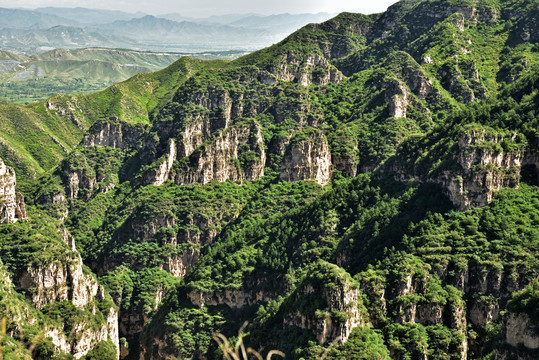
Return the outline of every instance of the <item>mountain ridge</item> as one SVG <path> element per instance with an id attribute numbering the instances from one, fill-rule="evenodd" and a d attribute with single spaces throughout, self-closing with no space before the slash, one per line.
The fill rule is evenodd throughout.
<path id="1" fill-rule="evenodd" d="M 28 142 L 23 148 L 42 169 L 39 178 L 18 180 L 26 201 L 28 221 L 1 226 L 0 256 L 22 293 L 17 269 L 32 259 L 29 275 L 55 261 L 32 252 L 47 243 L 61 257 L 67 244 L 74 244 L 90 274 L 96 274 L 105 294 L 98 299 L 100 312 L 108 315 L 117 306 L 118 354 L 111 344 L 93 342 L 87 348 L 106 349 L 108 358 L 221 358 L 212 334 L 219 332 L 233 338 L 246 320 L 249 347 L 281 350 L 294 359 L 332 358 L 435 359 L 534 358 L 537 318 L 532 310 L 537 301 L 538 190 L 539 167 L 537 123 L 539 56 L 536 31 L 536 1 L 405 1 L 395 4 L 385 14 L 367 15 L 344 13 L 324 23 L 307 25 L 275 45 L 232 61 L 203 61 L 185 57 L 157 73 L 141 74 L 94 95 L 54 96 L 43 102 L 17 108 L 19 118 L 38 117 L 26 133 L 39 134 L 39 124 L 65 124 L 65 151 L 45 159 Z M 8 139 L 13 147 L 0 155 L 19 175 L 30 167 L 23 156 L 14 161 L 21 139 Z M 38 149 L 59 149 L 53 139 L 42 138 Z M 5 104 L 5 124 L 13 124 L 13 105 Z M 69 234 L 63 242 L 50 234 L 64 233 Z M 51 219 L 48 227 L 41 226 L 38 219 Z M 12 244 L 30 250 L 18 254 Z M 57 347 L 63 337 L 59 335 L 52 338 Z M 48 286 L 38 283 L 42 295 Z M 521 341 L 511 334 L 523 333 Z"/>

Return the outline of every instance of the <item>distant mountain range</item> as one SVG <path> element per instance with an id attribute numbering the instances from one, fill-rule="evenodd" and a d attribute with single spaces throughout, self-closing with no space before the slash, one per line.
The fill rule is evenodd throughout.
<path id="1" fill-rule="evenodd" d="M 325 13 L 313 14 L 281 14 L 268 16 L 256 14 L 234 14 L 201 18 L 184 17 L 180 14 L 167 14 L 157 17 L 140 13 L 80 8 L 68 8 L 46 7 L 32 10 L 0 8 L 0 48 L 23 54 L 32 54 L 55 48 L 109 47 L 156 51 L 219 51 L 236 49 L 252 51 L 279 41 L 290 33 L 309 23 L 325 21 L 334 15 Z"/>
<path id="2" fill-rule="evenodd" d="M 130 13 L 119 11 L 109 10 L 91 9 L 78 7 L 74 8 L 42 7 L 34 10 L 37 12 L 75 21 L 81 24 L 100 24 L 112 22 L 119 20 L 128 20 L 139 17 L 145 16 L 146 14 L 140 12 L 136 13 Z"/>

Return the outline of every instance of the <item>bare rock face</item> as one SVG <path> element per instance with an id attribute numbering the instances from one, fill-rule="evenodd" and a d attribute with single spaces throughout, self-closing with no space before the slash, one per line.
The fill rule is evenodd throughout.
<path id="1" fill-rule="evenodd" d="M 388 102 L 389 115 L 396 118 L 406 117 L 407 108 L 410 102 L 408 90 L 405 85 L 400 83 L 398 80 L 394 80 L 389 83 L 385 93 L 385 101 Z"/>
<path id="2" fill-rule="evenodd" d="M 408 105 L 415 103 L 419 100 L 426 100 L 429 95 L 435 92 L 432 82 L 422 68 L 408 54 L 402 53 L 396 53 L 394 61 L 400 64 L 397 71 L 397 78 L 386 80 L 383 85 L 385 88 L 385 100 L 388 104 L 389 116 L 396 117 L 406 117 Z"/>
<path id="3" fill-rule="evenodd" d="M 309 138 L 293 139 L 286 150 L 280 173 L 280 179 L 287 181 L 314 180 L 319 184 L 324 186 L 328 184 L 331 178 L 331 155 L 326 137 L 321 133 L 317 132 L 309 135 Z"/>
<path id="4" fill-rule="evenodd" d="M 167 262 L 164 267 L 164 270 L 168 272 L 175 277 L 182 278 L 192 266 L 198 262 L 200 256 L 197 250 L 191 249 L 186 251 L 180 256 L 175 254 L 169 257 Z"/>
<path id="5" fill-rule="evenodd" d="M 485 130 L 473 130 L 461 133 L 458 144 L 458 152 L 454 157 L 462 169 L 458 175 L 452 172 L 447 172 L 437 180 L 445 188 L 450 199 L 459 209 L 464 210 L 476 207 L 484 206 L 491 202 L 495 191 L 499 190 L 503 187 L 517 188 L 522 164 L 523 153 L 519 150 L 510 151 L 497 148 L 504 139 L 496 137 L 489 138 Z"/>
<path id="6" fill-rule="evenodd" d="M 69 300 L 76 306 L 82 309 L 93 300 L 93 297 L 97 295 L 98 289 L 97 281 L 91 276 L 83 274 L 81 255 L 77 255 L 72 258 L 62 262 L 58 261 L 52 262 L 46 265 L 34 267 L 30 266 L 22 273 L 17 282 L 19 288 L 26 291 L 30 291 L 33 305 L 40 310 L 50 302 Z"/>
<path id="7" fill-rule="evenodd" d="M 117 118 L 113 117 L 107 121 L 98 121 L 92 125 L 87 134 L 82 141 L 83 145 L 90 147 L 95 146 L 106 146 L 118 148 L 134 147 L 144 130 L 143 126 L 131 125 L 121 121 Z"/>
<path id="8" fill-rule="evenodd" d="M 328 60 L 324 57 L 319 55 L 310 55 L 303 58 L 299 58 L 295 54 L 289 53 L 270 71 L 277 79 L 289 82 L 297 82 L 304 86 L 309 86 L 313 84 L 318 85 L 326 85 L 330 83 L 338 83 L 342 81 L 344 76 L 340 71 L 330 64 Z M 269 80 L 266 75 L 263 80 Z"/>
<path id="9" fill-rule="evenodd" d="M 192 291 L 188 293 L 188 297 L 193 304 L 200 307 L 221 305 L 224 304 L 233 309 L 240 309 L 262 303 L 266 303 L 275 299 L 274 295 L 261 290 L 257 291 L 240 290 L 228 290 L 212 292 L 206 292 Z"/>
<path id="10" fill-rule="evenodd" d="M 72 331 L 74 335 L 73 339 L 68 339 L 62 331 L 56 328 L 47 329 L 45 332 L 45 337 L 50 337 L 53 344 L 65 353 L 72 354 L 75 359 L 79 359 L 86 355 L 97 343 L 110 339 L 116 346 L 117 355 L 119 355 L 118 319 L 118 311 L 114 308 L 110 308 L 105 321 L 100 328 L 95 329 L 82 322 L 75 325 Z"/>
<path id="11" fill-rule="evenodd" d="M 84 169 L 80 169 L 75 171 L 68 173 L 65 180 L 65 189 L 67 197 L 71 199 L 76 199 L 79 195 L 80 190 L 83 189 L 87 190 L 87 197 L 89 197 L 96 187 L 97 183 L 97 180 L 94 174 L 90 174 Z"/>
<path id="12" fill-rule="evenodd" d="M 490 303 L 483 301 L 478 300 L 473 302 L 468 310 L 470 322 L 479 327 L 483 326 L 494 321 L 498 320 L 500 311 L 498 302 Z"/>
<path id="13" fill-rule="evenodd" d="M 14 170 L 6 166 L 2 159 L 0 159 L 0 224 L 5 223 L 12 223 L 18 220 L 26 220 L 26 213 L 23 195 L 16 192 L 16 176 Z"/>
<path id="14" fill-rule="evenodd" d="M 179 185 L 183 185 L 199 183 L 204 184 L 214 180 L 220 182 L 230 180 L 240 184 L 244 181 L 253 181 L 263 177 L 266 160 L 266 154 L 260 126 L 254 122 L 232 126 L 215 133 L 210 141 L 204 142 L 206 138 L 205 121 L 200 121 L 196 127 L 185 128 L 183 141 L 178 146 L 173 138 L 169 140 L 168 150 L 163 157 L 159 165 L 144 175 L 144 183 L 159 186 L 170 180 Z"/>
<path id="15" fill-rule="evenodd" d="M 369 325 L 367 318 L 358 308 L 358 304 L 361 303 L 360 291 L 351 281 L 349 277 L 339 277 L 335 279 L 335 286 L 326 286 L 313 282 L 308 281 L 301 286 L 292 297 L 300 298 L 306 296 L 319 296 L 327 304 L 327 308 L 323 310 L 318 310 L 313 314 L 306 314 L 298 310 L 285 314 L 283 321 L 285 326 L 295 326 L 313 331 L 317 339 L 318 343 L 322 345 L 330 342 L 337 341 L 343 343 L 347 341 L 353 329 L 358 326 L 365 326 Z"/>
<path id="16" fill-rule="evenodd" d="M 199 183 L 207 183 L 213 180 L 220 182 L 228 180 L 241 184 L 244 180 L 251 181 L 263 178 L 266 157 L 261 130 L 257 123 L 234 126 L 215 135 L 211 143 L 196 150 L 188 159 L 184 159 L 179 168 L 172 177 L 174 182 L 179 185 Z"/>
<path id="17" fill-rule="evenodd" d="M 67 300 L 80 309 L 87 309 L 92 306 L 95 312 L 95 301 L 105 301 L 105 291 L 103 287 L 98 285 L 96 279 L 91 275 L 84 273 L 81 256 L 77 253 L 73 253 L 62 261 L 53 261 L 48 264 L 29 267 L 16 276 L 14 282 L 17 288 L 24 291 L 29 295 L 34 306 L 39 310 L 43 309 L 48 304 Z M 110 338 L 117 347 L 118 354 L 119 352 L 118 312 L 114 306 L 105 311 L 106 319 L 99 328 L 92 327 L 89 323 L 82 321 L 75 324 L 68 338 L 62 331 L 55 328 L 46 329 L 45 336 L 52 338 L 52 342 L 61 350 L 72 355 L 77 359 L 85 355 L 100 341 L 105 341 Z"/>
<path id="18" fill-rule="evenodd" d="M 524 313 L 515 313 L 509 312 L 506 321 L 504 330 L 505 334 L 505 339 L 507 343 L 515 347 L 522 345 L 528 349 L 539 350 L 539 325 L 530 318 L 530 316 Z"/>
<path id="19" fill-rule="evenodd" d="M 176 144 L 174 139 L 170 139 L 167 153 L 164 160 L 158 167 L 153 175 L 154 177 L 152 184 L 156 186 L 159 186 L 163 184 L 168 180 L 170 172 L 177 155 L 176 150 Z"/>

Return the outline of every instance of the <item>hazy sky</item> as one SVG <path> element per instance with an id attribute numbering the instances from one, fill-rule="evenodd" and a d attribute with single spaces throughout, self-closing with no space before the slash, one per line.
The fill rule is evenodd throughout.
<path id="1" fill-rule="evenodd" d="M 304 13 L 353 11 L 367 13 L 379 12 L 383 11 L 397 0 L 149 0 L 54 0 L 0 0 L 0 7 L 6 7 L 33 8 L 49 6 L 62 7 L 82 7 L 119 10 L 133 13 L 139 11 L 153 15 L 176 12 L 186 16 L 203 16 L 236 13 L 250 13 L 273 14 L 289 12 L 294 13 Z"/>

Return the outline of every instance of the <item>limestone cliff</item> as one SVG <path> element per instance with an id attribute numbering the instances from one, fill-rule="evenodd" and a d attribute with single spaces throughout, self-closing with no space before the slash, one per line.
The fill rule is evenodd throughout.
<path id="1" fill-rule="evenodd" d="M 115 308 L 111 307 L 106 315 L 106 318 L 102 325 L 96 329 L 89 324 L 84 322 L 76 323 L 73 329 L 68 335 L 56 328 L 52 328 L 46 329 L 44 336 L 51 338 L 53 344 L 59 349 L 68 354 L 72 354 L 75 359 L 79 359 L 86 355 L 98 342 L 110 340 L 116 345 L 116 350 L 119 357 L 118 317 L 118 313 Z"/>
<path id="2" fill-rule="evenodd" d="M 252 123 L 233 127 L 216 135 L 209 145 L 201 147 L 180 165 L 173 176 L 173 181 L 180 185 L 198 183 L 206 183 L 213 180 L 220 182 L 230 180 L 238 183 L 260 179 L 264 174 L 264 169 L 266 161 L 266 157 L 261 130 L 258 124 Z"/>
<path id="3" fill-rule="evenodd" d="M 315 55 L 303 57 L 299 57 L 298 54 L 288 53 L 269 71 L 274 74 L 277 79 L 290 82 L 296 82 L 304 86 L 310 86 L 311 84 L 320 85 L 326 85 L 330 83 L 337 83 L 343 81 L 344 75 L 338 69 L 331 65 L 327 59 L 319 55 Z"/>
<path id="4" fill-rule="evenodd" d="M 25 266 L 21 264 L 18 270 L 4 278 L 0 288 L 8 288 L 7 292 L 16 292 L 24 294 L 29 301 L 25 302 L 27 314 L 25 319 L 14 317 L 10 319 L 19 325 L 21 333 L 28 322 L 34 326 L 38 323 L 38 314 L 40 310 L 46 316 L 55 308 L 55 304 L 60 303 L 68 308 L 72 306 L 76 307 L 80 313 L 85 315 L 70 319 L 69 325 L 62 324 L 57 326 L 57 318 L 52 322 L 47 322 L 41 328 L 44 338 L 49 337 L 56 348 L 55 352 L 61 351 L 73 355 L 77 360 L 87 354 L 98 342 L 110 340 L 119 348 L 118 311 L 103 287 L 98 284 L 95 276 L 83 268 L 82 259 L 74 247 L 73 239 L 65 229 L 61 228 L 62 238 L 67 243 L 59 245 L 57 251 L 63 251 L 60 259 L 51 259 L 43 263 L 43 261 Z"/>
<path id="5" fill-rule="evenodd" d="M 336 266 L 322 263 L 320 268 L 312 269 L 300 286 L 294 292 L 289 299 L 290 311 L 283 317 L 283 326 L 295 326 L 312 331 L 321 345 L 335 341 L 343 343 L 347 341 L 353 329 L 358 326 L 366 326 L 370 325 L 366 311 L 363 305 L 359 288 L 347 273 L 335 271 Z M 301 304 L 306 302 L 320 303 L 317 298 L 326 306 L 316 309 L 313 314 L 313 309 L 306 309 Z"/>
<path id="6" fill-rule="evenodd" d="M 81 257 L 76 253 L 70 258 L 53 262 L 47 265 L 37 266 L 30 266 L 15 278 L 16 287 L 30 295 L 33 305 L 39 310 L 55 302 L 68 301 L 81 310 L 91 308 L 94 315 L 96 310 L 97 302 L 102 302 L 106 300 L 104 287 L 98 285 L 96 279 L 92 275 L 84 273 Z M 111 339 L 119 351 L 118 311 L 114 306 L 110 306 L 103 310 L 105 317 L 104 321 L 96 328 L 91 324 L 94 320 L 89 318 L 84 321 L 76 322 L 68 335 L 57 328 L 46 329 L 45 336 L 52 338 L 52 342 L 61 350 L 66 353 L 71 354 L 77 359 L 85 355 L 99 342 Z"/>
<path id="7" fill-rule="evenodd" d="M 264 174 L 264 169 L 266 162 L 266 154 L 260 127 L 256 122 L 235 125 L 212 135 L 211 139 L 202 145 L 194 138 L 186 139 L 178 146 L 173 138 L 169 140 L 168 150 L 162 158 L 153 169 L 149 170 L 143 175 L 144 183 L 150 183 L 157 186 L 162 185 L 166 180 L 170 180 L 179 185 L 196 184 L 204 184 L 214 180 L 221 182 L 228 180 L 238 183 L 260 179 Z"/>
<path id="8" fill-rule="evenodd" d="M 517 132 L 507 133 L 499 133 L 489 128 L 472 125 L 459 130 L 457 141 L 448 151 L 448 155 L 432 168 L 433 164 L 425 164 L 432 167 L 428 174 L 421 168 L 426 165 L 410 164 L 406 159 L 413 150 L 408 147 L 414 140 L 399 149 L 396 156 L 380 169 L 382 173 L 391 172 L 396 180 L 403 181 L 414 180 L 439 184 L 452 202 L 460 211 L 487 205 L 492 201 L 495 192 L 504 187 L 518 188 L 522 170 L 526 181 L 535 185 L 538 177 L 536 152 L 532 150 L 526 150 L 526 144 Z M 424 156 L 423 161 L 429 161 L 429 156 Z"/>
<path id="9" fill-rule="evenodd" d="M 19 289 L 26 291 L 31 295 L 32 302 L 37 309 L 41 309 L 48 304 L 57 301 L 69 300 L 77 307 L 82 309 L 91 302 L 98 292 L 98 286 L 97 282 L 93 276 L 84 274 L 82 267 L 82 260 L 79 255 L 75 253 L 70 258 L 54 261 L 48 264 L 39 266 L 30 266 L 15 279 Z"/>
<path id="10" fill-rule="evenodd" d="M 504 317 L 502 332 L 503 340 L 506 346 L 500 346 L 495 352 L 494 360 L 508 360 L 512 359 L 525 360 L 531 360 L 536 359 L 539 351 L 539 325 L 537 321 L 532 319 L 528 314 L 521 312 L 516 312 L 508 311 Z"/>
<path id="11" fill-rule="evenodd" d="M 280 178 L 285 181 L 314 180 L 321 185 L 327 185 L 331 178 L 331 156 L 327 139 L 323 133 L 315 132 L 305 136 L 300 135 L 292 139 L 285 153 L 280 172 Z"/>
<path id="12" fill-rule="evenodd" d="M 486 130 L 471 130 L 461 132 L 458 142 L 458 148 L 454 155 L 454 159 L 460 167 L 459 171 L 446 171 L 434 181 L 441 183 L 451 200 L 459 209 L 463 210 L 486 205 L 492 200 L 494 192 L 504 187 L 518 188 L 523 156 L 523 151 L 517 147 L 513 150 L 505 149 L 501 146 L 505 139 L 495 135 L 489 136 Z M 508 141 L 515 140 L 516 132 Z"/>
<path id="13" fill-rule="evenodd" d="M 117 148 L 135 147 L 137 144 L 144 131 L 144 125 L 134 125 L 121 121 L 116 117 L 112 117 L 108 120 L 103 120 L 97 121 L 92 125 L 83 139 L 82 144 L 89 147 L 96 146 L 107 146 Z"/>
<path id="14" fill-rule="evenodd" d="M 505 341 L 509 344 L 515 347 L 522 345 L 528 349 L 539 350 L 539 327 L 537 323 L 533 321 L 529 315 L 524 313 L 515 313 L 509 312 L 506 317 L 504 327 Z"/>
<path id="15" fill-rule="evenodd" d="M 418 63 L 410 56 L 403 52 L 396 52 L 388 61 L 394 65 L 395 78 L 383 80 L 384 96 L 385 100 L 388 104 L 389 116 L 396 117 L 406 117 L 408 106 L 429 99 L 430 102 L 436 102 L 439 96 L 439 91 L 433 88 L 432 81 Z M 430 112 L 426 108 L 425 112 Z M 433 96 L 433 99 L 428 98 Z"/>
<path id="16" fill-rule="evenodd" d="M 5 223 L 12 223 L 18 220 L 26 220 L 26 213 L 24 199 L 22 195 L 16 191 L 16 176 L 14 170 L 6 166 L 2 159 L 0 157 L 0 224 Z"/>
<path id="17" fill-rule="evenodd" d="M 201 307 L 207 306 L 226 305 L 230 308 L 240 310 L 249 306 L 253 306 L 262 303 L 266 303 L 275 299 L 276 295 L 269 292 L 260 290 L 256 291 L 245 290 L 239 289 L 241 290 L 228 290 L 212 292 L 201 292 L 193 290 L 188 293 L 189 300 L 195 305 Z"/>

